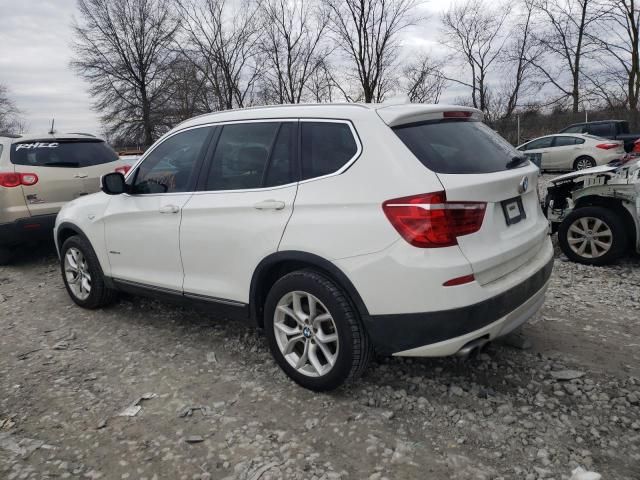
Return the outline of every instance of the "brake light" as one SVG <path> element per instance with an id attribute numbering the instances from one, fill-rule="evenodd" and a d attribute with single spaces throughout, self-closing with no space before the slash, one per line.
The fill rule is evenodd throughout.
<path id="1" fill-rule="evenodd" d="M 124 174 L 122 175 L 126 175 L 131 168 L 131 166 L 129 165 L 124 165 L 126 166 L 119 167 L 115 169 L 115 172 L 118 172 Z"/>
<path id="2" fill-rule="evenodd" d="M 10 188 L 17 187 L 22 185 L 26 186 L 30 186 L 35 185 L 38 181 L 38 176 L 33 173 L 15 173 L 11 172 L 9 173 L 0 173 L 0 186 Z"/>
<path id="3" fill-rule="evenodd" d="M 478 231 L 482 225 L 486 208 L 486 202 L 448 202 L 444 191 L 388 200 L 383 203 L 382 208 L 389 221 L 403 238 L 412 245 L 421 248 L 437 248 L 457 245 L 457 237 L 471 234 Z"/>
<path id="4" fill-rule="evenodd" d="M 604 143 L 596 145 L 596 149 L 597 148 L 608 150 L 620 147 L 621 145 L 614 143 Z"/>
<path id="5" fill-rule="evenodd" d="M 446 111 L 444 112 L 443 113 L 443 118 L 469 118 L 472 116 L 472 112 L 468 111 Z"/>

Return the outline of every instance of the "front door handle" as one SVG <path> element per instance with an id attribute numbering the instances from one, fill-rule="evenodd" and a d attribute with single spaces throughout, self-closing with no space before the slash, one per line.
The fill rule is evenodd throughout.
<path id="1" fill-rule="evenodd" d="M 88 174 L 84 173 L 78 173 L 74 175 L 74 178 L 79 178 L 77 179 L 86 178 L 88 177 Z"/>
<path id="2" fill-rule="evenodd" d="M 165 205 L 160 208 L 159 211 L 162 214 L 175 214 L 179 212 L 179 207 L 175 205 Z"/>
<path id="3" fill-rule="evenodd" d="M 254 207 L 259 210 L 282 210 L 285 206 L 285 202 L 269 199 L 271 200 L 266 200 L 255 204 Z"/>

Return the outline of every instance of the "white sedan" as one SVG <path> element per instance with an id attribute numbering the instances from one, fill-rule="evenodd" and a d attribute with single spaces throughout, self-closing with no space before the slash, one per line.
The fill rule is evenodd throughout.
<path id="1" fill-rule="evenodd" d="M 534 139 L 518 147 L 528 157 L 543 170 L 579 170 L 596 166 L 606 164 L 625 155 L 624 145 L 622 141 L 609 140 L 587 134 L 555 134 Z"/>

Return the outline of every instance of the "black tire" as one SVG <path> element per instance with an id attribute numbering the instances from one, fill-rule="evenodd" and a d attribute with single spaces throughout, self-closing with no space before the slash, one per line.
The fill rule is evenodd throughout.
<path id="1" fill-rule="evenodd" d="M 576 159 L 573 166 L 576 171 L 578 170 L 595 167 L 597 165 L 594 159 L 588 156 L 581 156 Z M 578 165 L 583 162 L 588 165 L 581 168 L 580 169 Z"/>
<path id="2" fill-rule="evenodd" d="M 272 287 L 266 298 L 264 324 L 269 346 L 276 361 L 289 377 L 301 386 L 314 391 L 327 391 L 335 389 L 347 381 L 351 381 L 359 377 L 365 370 L 372 354 L 372 347 L 355 309 L 346 294 L 330 279 L 312 270 L 303 270 L 290 273 L 279 279 Z M 312 377 L 300 372 L 290 365 L 278 346 L 274 329 L 274 315 L 277 304 L 286 295 L 295 291 L 310 293 L 322 302 L 332 317 L 336 327 L 339 345 L 336 362 L 325 375 Z"/>
<path id="3" fill-rule="evenodd" d="M 61 271 L 64 283 L 68 293 L 72 300 L 78 305 L 87 309 L 97 309 L 108 305 L 114 301 L 116 297 L 116 291 L 105 286 L 104 275 L 97 257 L 90 243 L 82 237 L 78 236 L 72 236 L 63 243 L 61 250 Z M 73 292 L 68 283 L 64 266 L 65 256 L 71 247 L 78 249 L 82 254 L 86 260 L 91 279 L 91 288 L 89 296 L 85 299 L 78 298 Z"/>
<path id="4" fill-rule="evenodd" d="M 0 266 L 4 266 L 9 264 L 11 261 L 13 257 L 13 253 L 11 249 L 7 247 L 0 247 Z"/>
<path id="5" fill-rule="evenodd" d="M 569 259 L 582 264 L 599 266 L 609 264 L 615 261 L 625 253 L 628 247 L 628 238 L 625 230 L 624 223 L 618 214 L 610 209 L 597 206 L 590 206 L 576 209 L 569 214 L 560 225 L 558 231 L 558 236 L 559 244 L 563 252 Z M 601 221 L 608 227 L 611 232 L 611 246 L 607 252 L 600 256 L 593 258 L 581 255 L 573 250 L 570 246 L 569 239 L 570 235 L 574 235 L 570 231 L 570 227 L 577 220 L 588 217 L 597 219 Z"/>

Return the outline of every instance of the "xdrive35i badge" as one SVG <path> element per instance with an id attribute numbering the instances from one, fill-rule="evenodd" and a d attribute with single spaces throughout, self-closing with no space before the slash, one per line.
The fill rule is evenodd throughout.
<path id="1" fill-rule="evenodd" d="M 519 193 L 525 193 L 528 189 L 529 185 L 529 181 L 527 176 L 523 177 L 519 184 L 518 189 Z"/>

